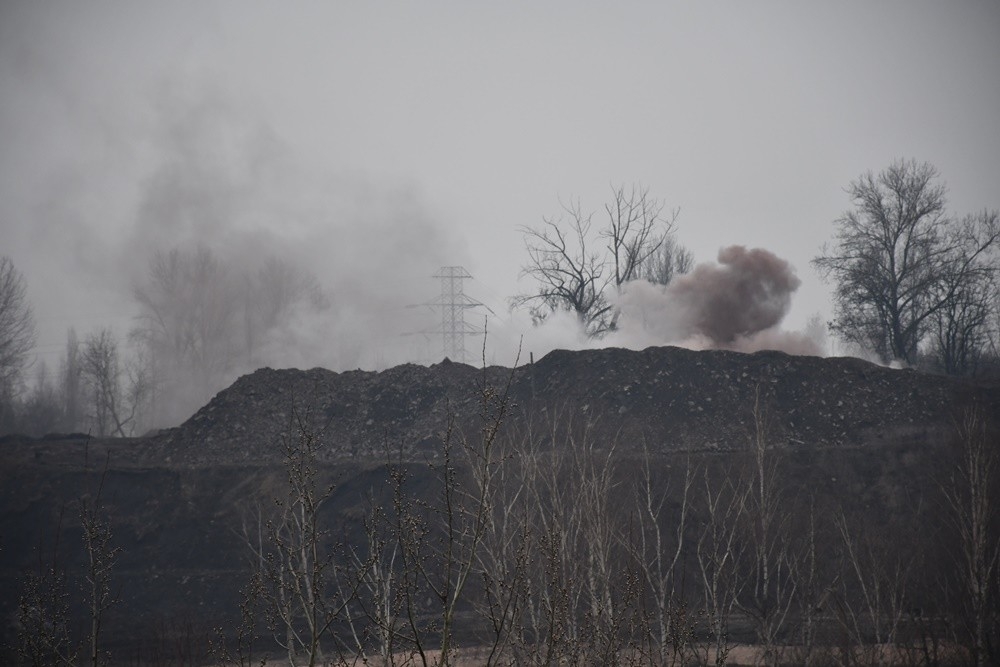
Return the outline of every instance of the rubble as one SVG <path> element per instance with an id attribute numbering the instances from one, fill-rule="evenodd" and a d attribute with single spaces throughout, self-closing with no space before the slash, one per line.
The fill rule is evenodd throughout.
<path id="1" fill-rule="evenodd" d="M 767 419 L 769 439 L 776 447 L 863 447 L 933 440 L 948 431 L 961 407 L 981 402 L 989 415 L 1000 415 L 1000 387 L 978 386 L 956 379 L 882 367 L 855 358 L 820 358 L 765 352 L 692 351 L 674 347 L 652 347 L 640 352 L 613 348 L 584 351 L 554 351 L 535 363 L 511 370 L 497 367 L 482 369 L 448 361 L 428 367 L 405 365 L 379 372 L 263 369 L 242 377 L 181 426 L 150 439 L 149 460 L 168 456 L 176 463 L 199 465 L 214 463 L 249 464 L 280 460 L 280 443 L 297 419 L 322 435 L 324 458 L 330 461 L 373 458 L 384 460 L 387 452 L 418 456 L 440 441 L 451 418 L 466 434 L 477 431 L 482 387 L 489 385 L 502 390 L 509 381 L 510 428 L 517 428 L 555 413 L 590 422 L 593 435 L 629 446 L 641 441 L 659 451 L 737 449 L 745 445 L 752 430 L 752 407 L 758 394 Z"/>

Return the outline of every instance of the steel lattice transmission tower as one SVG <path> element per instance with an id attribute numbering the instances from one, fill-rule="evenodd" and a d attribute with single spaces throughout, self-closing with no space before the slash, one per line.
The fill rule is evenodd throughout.
<path id="1" fill-rule="evenodd" d="M 442 338 L 442 349 L 444 356 L 454 361 L 466 363 L 465 335 L 483 335 L 483 328 L 474 326 L 465 322 L 465 311 L 472 308 L 485 307 L 483 304 L 465 295 L 463 280 L 472 277 L 462 266 L 447 266 L 442 268 L 433 276 L 441 281 L 441 294 L 439 299 L 428 304 L 439 308 L 441 315 L 441 327 L 439 331 L 429 331 L 425 333 L 439 333 Z"/>

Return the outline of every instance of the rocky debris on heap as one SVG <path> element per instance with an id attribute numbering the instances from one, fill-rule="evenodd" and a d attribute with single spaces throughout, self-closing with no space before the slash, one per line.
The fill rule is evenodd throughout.
<path id="1" fill-rule="evenodd" d="M 882 367 L 858 359 L 793 356 L 778 352 L 693 351 L 674 347 L 655 347 L 640 351 L 612 348 L 583 351 L 554 351 L 538 361 L 512 370 L 498 367 L 483 369 L 447 361 L 428 367 L 409 364 L 378 372 L 262 369 L 240 378 L 181 426 L 151 438 L 148 455 L 162 463 L 179 465 L 267 463 L 280 460 L 283 440 L 301 424 L 320 437 L 320 456 L 327 460 L 384 458 L 389 455 L 430 459 L 437 453 L 448 429 L 475 437 L 480 428 L 482 387 L 509 388 L 507 427 L 521 430 L 532 424 L 538 432 L 551 432 L 552 421 L 585 426 L 590 436 L 626 447 L 646 446 L 656 451 L 737 449 L 746 446 L 754 431 L 754 404 L 759 405 L 769 442 L 784 447 L 858 447 L 929 441 L 947 437 L 960 410 L 977 403 L 993 418 L 1000 413 L 1000 387 L 978 386 L 956 379 Z"/>

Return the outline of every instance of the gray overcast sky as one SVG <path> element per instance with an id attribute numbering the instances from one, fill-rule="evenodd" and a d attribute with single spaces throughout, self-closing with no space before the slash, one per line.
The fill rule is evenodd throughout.
<path id="1" fill-rule="evenodd" d="M 600 209 L 615 183 L 641 182 L 670 207 L 680 207 L 678 238 L 705 261 L 729 243 L 766 247 L 793 264 L 802 280 L 787 325 L 799 328 L 816 311 L 829 316 L 829 296 L 808 262 L 833 232 L 832 222 L 849 204 L 843 188 L 861 173 L 909 157 L 935 164 L 950 189 L 950 209 L 957 214 L 1000 206 L 1000 10 L 998 2 L 742 2 L 738 3 L 590 2 L 5 2 L 0 5 L 0 249 L 25 273 L 38 317 L 42 358 L 56 362 L 67 327 L 129 326 L 129 282 L 141 273 L 150 247 L 200 239 L 245 253 L 278 246 L 294 253 L 351 306 L 337 315 L 391 330 L 397 302 L 383 295 L 396 290 L 411 301 L 438 289 L 428 277 L 440 264 L 463 264 L 477 278 L 467 289 L 502 314 L 502 299 L 515 291 L 523 252 L 518 228 L 559 211 L 559 199 L 579 198 L 585 209 Z"/>

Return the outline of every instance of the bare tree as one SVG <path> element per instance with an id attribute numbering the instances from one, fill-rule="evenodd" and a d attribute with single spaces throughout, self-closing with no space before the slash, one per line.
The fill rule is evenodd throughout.
<path id="1" fill-rule="evenodd" d="M 95 470 L 91 467 L 88 442 L 84 455 L 84 487 L 77 501 L 79 528 L 83 550 L 83 565 L 79 588 L 80 596 L 72 595 L 67 582 L 74 579 L 58 558 L 65 506 L 61 507 L 54 535 L 54 543 L 50 562 L 40 560 L 38 571 L 28 575 L 18 602 L 17 620 L 20 643 L 17 649 L 20 656 L 34 665 L 60 665 L 67 667 L 79 664 L 81 658 L 92 667 L 110 664 L 111 654 L 102 644 L 106 629 L 107 612 L 120 600 L 112 585 L 112 574 L 122 549 L 114 545 L 112 521 L 109 515 L 105 492 L 109 469 L 109 456 L 105 457 L 104 465 L 93 482 Z M 76 636 L 75 609 L 77 603 L 81 604 L 86 620 L 85 637 Z"/>
<path id="2" fill-rule="evenodd" d="M 726 666 L 731 648 L 729 634 L 729 621 L 745 583 L 739 576 L 738 565 L 745 547 L 741 538 L 740 529 L 748 500 L 746 486 L 735 482 L 732 470 L 726 470 L 716 479 L 706 467 L 703 471 L 703 491 L 700 510 L 701 524 L 696 546 L 696 557 L 703 598 L 703 612 L 709 627 L 709 642 L 700 662 L 721 667 Z"/>
<path id="3" fill-rule="evenodd" d="M 384 507 L 376 503 L 372 494 L 364 523 L 366 553 L 361 546 L 350 546 L 352 561 L 361 574 L 358 592 L 359 613 L 353 613 L 348 609 L 348 626 L 358 654 L 366 663 L 368 653 L 374 653 L 383 667 L 389 667 L 395 664 L 398 645 L 401 641 L 400 627 L 403 617 L 403 599 L 397 585 L 400 577 L 397 571 L 398 541 L 392 539 L 388 528 L 391 523 Z M 400 492 L 402 487 L 394 486 L 394 492 Z"/>
<path id="4" fill-rule="evenodd" d="M 678 241 L 671 231 L 662 236 L 658 249 L 651 253 L 640 266 L 637 277 L 644 279 L 651 283 L 663 285 L 667 285 L 678 275 L 689 273 L 694 267 L 694 254 Z"/>
<path id="5" fill-rule="evenodd" d="M 599 234 L 607 243 L 607 249 L 614 268 L 614 286 L 618 287 L 625 283 L 638 277 L 639 269 L 659 248 L 668 234 L 672 231 L 677 215 L 677 210 L 668 215 L 664 213 L 664 203 L 648 196 L 648 188 L 633 185 L 628 190 L 623 186 L 614 187 L 612 201 L 604 206 L 610 223 Z"/>
<path id="6" fill-rule="evenodd" d="M 148 348 L 156 376 L 161 379 L 169 414 L 165 416 L 171 420 L 182 418 L 190 411 L 204 403 L 231 369 L 238 352 L 238 341 L 234 308 L 238 302 L 236 286 L 225 264 L 207 247 L 200 246 L 193 251 L 185 253 L 178 249 L 154 254 L 146 280 L 134 287 L 134 295 L 140 309 L 133 336 Z"/>
<path id="7" fill-rule="evenodd" d="M 19 430 L 32 435 L 40 435 L 57 430 L 62 425 L 63 408 L 57 388 L 50 375 L 48 366 L 43 359 L 35 367 L 35 378 L 33 386 L 30 391 L 19 400 L 18 413 Z"/>
<path id="8" fill-rule="evenodd" d="M 621 483 L 616 442 L 595 436 L 595 423 L 583 419 L 573 420 L 570 412 L 551 407 L 540 427 L 530 423 L 521 438 L 518 456 L 524 482 L 523 501 L 532 530 L 530 547 L 536 564 L 525 575 L 526 592 L 515 653 L 521 663 L 536 664 L 617 664 L 621 652 L 634 636 L 639 616 L 639 569 L 631 557 L 635 552 L 624 528 L 634 503 L 628 501 Z"/>
<path id="9" fill-rule="evenodd" d="M 553 408 L 549 423 L 540 427 L 529 421 L 518 442 L 519 463 L 525 486 L 525 506 L 529 514 L 528 523 L 533 527 L 531 547 L 536 565 L 527 572 L 523 617 L 518 624 L 520 631 L 515 639 L 515 654 L 523 664 L 556 664 L 572 655 L 580 634 L 576 615 L 582 590 L 582 576 L 579 571 L 583 561 L 577 557 L 578 507 L 571 502 L 572 491 L 565 491 L 565 465 L 556 444 L 565 442 L 558 429 L 562 420 L 558 410 Z M 547 450 L 542 447 L 545 441 L 551 443 Z"/>
<path id="10" fill-rule="evenodd" d="M 80 345 L 74 328 L 70 328 L 67 333 L 67 341 L 65 355 L 61 362 L 60 371 L 61 386 L 60 391 L 63 403 L 63 413 L 64 425 L 67 431 L 73 431 L 78 428 L 81 418 L 80 410 L 82 406 L 81 387 L 82 377 Z"/>
<path id="11" fill-rule="evenodd" d="M 82 376 L 87 389 L 91 411 L 90 417 L 97 436 L 105 436 L 117 430 L 124 436 L 124 424 L 118 414 L 121 408 L 120 364 L 117 339 L 109 329 L 103 329 L 85 339 L 82 355 Z"/>
<path id="12" fill-rule="evenodd" d="M 425 667 L 431 664 L 444 666 L 455 664 L 457 646 L 456 629 L 461 609 L 468 604 L 465 595 L 470 583 L 477 578 L 485 579 L 488 594 L 494 595 L 484 612 L 492 625 L 492 644 L 487 664 L 495 664 L 511 632 L 513 617 L 505 607 L 511 602 L 506 591 L 497 597 L 498 571 L 485 571 L 488 539 L 497 534 L 495 504 L 500 497 L 498 485 L 508 458 L 500 445 L 501 428 L 505 422 L 510 405 L 509 394 L 514 371 L 497 387 L 487 377 L 484 345 L 484 367 L 478 389 L 480 412 L 478 436 L 465 435 L 451 417 L 445 431 L 438 461 L 430 465 L 437 478 L 437 499 L 423 503 L 410 498 L 403 492 L 407 474 L 401 466 L 389 466 L 394 495 L 390 518 L 400 571 L 396 581 L 400 592 L 405 633 L 396 636 L 407 644 Z M 425 596 L 429 604 L 420 603 Z"/>
<path id="13" fill-rule="evenodd" d="M 80 498 L 80 518 L 86 557 L 84 583 L 84 597 L 89 615 L 90 626 L 86 645 L 89 664 L 93 667 L 108 664 L 110 660 L 110 652 L 101 649 L 100 644 L 107 611 L 118 602 L 118 595 L 112 588 L 112 573 L 121 549 L 112 544 L 113 532 L 104 502 L 104 490 L 108 472 L 109 459 L 107 457 L 95 488 Z"/>
<path id="14" fill-rule="evenodd" d="M 843 647 L 845 663 L 872 666 L 890 664 L 904 615 L 910 567 L 901 553 L 868 527 L 852 529 L 845 514 L 841 511 L 833 520 L 842 539 L 845 573 L 840 579 L 840 590 L 834 600 L 837 618 L 848 639 L 848 645 Z"/>
<path id="15" fill-rule="evenodd" d="M 797 581 L 792 575 L 797 559 L 790 544 L 788 527 L 789 515 L 785 508 L 787 501 L 780 486 L 776 456 L 770 441 L 770 424 L 768 412 L 757 387 L 751 411 L 752 419 L 750 472 L 748 482 L 744 535 L 747 547 L 743 573 L 745 584 L 737 600 L 740 608 L 751 620 L 763 651 L 764 665 L 777 665 L 780 660 L 778 640 L 785 625 L 795 596 Z"/>
<path id="16" fill-rule="evenodd" d="M 149 383 L 144 369 L 122 362 L 117 338 L 111 330 L 106 328 L 86 338 L 80 356 L 80 376 L 90 396 L 91 417 L 97 435 L 115 435 L 126 437 L 134 433 L 138 414 L 149 392 Z"/>
<path id="17" fill-rule="evenodd" d="M 258 590 L 276 642 L 284 649 L 290 666 L 325 664 L 333 624 L 344 620 L 360 585 L 359 570 L 354 569 L 344 549 L 333 543 L 330 529 L 321 519 L 320 511 L 335 489 L 332 485 L 322 486 L 317 456 L 322 431 L 312 427 L 308 416 L 293 408 L 283 443 L 284 465 L 287 481 L 286 496 L 275 499 L 279 516 L 267 523 L 267 547 L 252 544 L 263 561 L 263 579 Z M 341 580 L 347 581 L 346 587 L 338 585 Z"/>
<path id="18" fill-rule="evenodd" d="M 25 577 L 23 588 L 18 598 L 16 623 L 18 639 L 16 650 L 19 657 L 34 667 L 44 667 L 55 666 L 72 667 L 77 664 L 80 648 L 72 640 L 70 632 L 70 595 L 67 589 L 66 574 L 59 560 L 59 542 L 65 506 L 60 511 L 51 558 L 44 558 L 40 546 L 37 571 L 29 572 Z"/>
<path id="19" fill-rule="evenodd" d="M 290 334 L 288 324 L 297 312 L 322 310 L 329 305 L 313 274 L 278 257 L 237 269 L 235 263 L 225 261 L 208 247 L 199 246 L 190 250 L 176 248 L 166 252 L 158 251 L 152 257 L 147 275 L 132 288 L 139 312 L 131 338 L 141 344 L 156 394 L 155 422 L 174 422 L 185 417 L 202 405 L 240 369 L 267 364 L 279 341 Z"/>
<path id="20" fill-rule="evenodd" d="M 26 297 L 26 282 L 9 257 L 0 255 L 0 419 L 5 406 L 10 407 L 13 400 L 14 388 L 28 361 L 28 354 L 34 346 L 36 333 L 33 313 Z"/>
<path id="21" fill-rule="evenodd" d="M 982 274 L 997 271 L 997 264 L 989 255 L 1000 239 L 1000 225 L 995 214 L 974 217 L 957 226 L 945 213 L 945 187 L 935 183 L 938 173 L 931 164 L 899 160 L 877 175 L 866 173 L 847 188 L 855 207 L 837 220 L 836 247 L 824 249 L 812 262 L 825 277 L 834 281 L 836 315 L 831 328 L 846 340 L 874 351 L 885 361 L 896 359 L 912 364 L 933 317 Z"/>
<path id="22" fill-rule="evenodd" d="M 947 276 L 946 291 L 952 295 L 933 315 L 931 331 L 932 341 L 931 350 L 935 364 L 945 373 L 953 375 L 971 375 L 976 373 L 984 355 L 989 354 L 991 315 L 999 315 L 996 295 L 1000 289 L 1000 250 L 995 243 L 991 253 L 984 253 L 984 261 L 976 263 L 963 271 L 957 271 Z M 997 213 L 984 211 L 977 216 L 969 216 L 963 222 L 959 233 L 966 244 L 976 244 L 985 231 L 997 226 Z"/>
<path id="23" fill-rule="evenodd" d="M 1000 537 L 997 524 L 998 500 L 997 496 L 1000 471 L 1000 458 L 995 439 L 991 441 L 983 408 L 973 407 L 963 412 L 958 423 L 958 442 L 957 461 L 942 489 L 950 521 L 957 535 L 957 570 L 964 594 L 965 617 L 971 641 L 970 652 L 973 664 L 978 667 L 997 657 L 988 655 L 990 633 L 997 631 L 997 618 L 991 614 L 990 602 L 999 594 L 997 572 L 1000 561 Z"/>
<path id="24" fill-rule="evenodd" d="M 797 583 L 798 631 L 800 642 L 798 648 L 789 657 L 797 664 L 807 665 L 822 664 L 824 647 L 818 645 L 817 640 L 824 625 L 821 618 L 822 611 L 826 608 L 838 582 L 838 574 L 835 570 L 836 559 L 829 555 L 833 552 L 824 540 L 817 523 L 816 496 L 810 493 L 808 515 L 806 519 L 806 525 L 802 527 L 802 556 L 793 562 L 794 574 Z"/>
<path id="25" fill-rule="evenodd" d="M 985 327 L 986 334 L 985 353 L 987 370 L 994 373 L 1000 373 L 1000 289 L 998 289 L 990 299 L 990 310 Z"/>
<path id="26" fill-rule="evenodd" d="M 659 248 L 673 228 L 677 214 L 665 215 L 663 203 L 649 196 L 648 188 L 618 186 L 613 189 L 612 201 L 604 206 L 609 222 L 597 231 L 593 225 L 593 213 L 585 213 L 578 202 L 563 206 L 564 216 L 557 218 L 544 218 L 542 228 L 522 227 L 528 258 L 521 275 L 533 278 L 538 286 L 534 291 L 512 297 L 512 307 L 528 307 L 537 322 L 557 311 L 570 311 L 578 317 L 588 336 L 599 337 L 616 328 L 617 314 L 609 299 L 609 290 L 616 290 L 623 284 L 640 276 L 640 269 Z"/>
<path id="27" fill-rule="evenodd" d="M 583 616 L 588 659 L 598 664 L 613 664 L 630 631 L 637 582 L 635 570 L 629 568 L 622 546 L 626 539 L 620 523 L 622 516 L 612 502 L 621 491 L 616 476 L 617 442 L 602 442 L 587 431 L 579 442 L 569 441 L 573 454 L 571 477 L 579 484 L 571 496 L 580 511 L 579 557 L 583 560 L 583 587 L 586 595 Z"/>
<path id="28" fill-rule="evenodd" d="M 504 433 L 495 444 L 495 455 L 503 464 L 495 467 L 489 479 L 488 516 L 486 530 L 478 557 L 482 573 L 483 593 L 476 607 L 485 622 L 488 651 L 485 661 L 487 665 L 506 664 L 521 657 L 515 650 L 523 609 L 529 596 L 527 584 L 528 571 L 533 562 L 532 543 L 532 525 L 529 511 L 524 502 L 528 487 L 518 459 L 521 452 L 517 440 L 511 437 L 511 433 Z M 476 479 L 486 479 L 481 473 Z"/>
<path id="29" fill-rule="evenodd" d="M 591 249 L 591 216 L 584 216 L 577 205 L 565 208 L 570 219 L 545 219 L 541 230 L 523 228 L 529 263 L 523 267 L 522 275 L 533 277 L 538 284 L 538 292 L 515 296 L 511 302 L 514 307 L 528 306 L 535 322 L 541 322 L 553 312 L 564 310 L 574 312 L 589 336 L 598 337 L 610 330 L 612 308 L 604 292 L 611 281 L 602 255 Z"/>
<path id="30" fill-rule="evenodd" d="M 250 667 L 254 664 L 264 666 L 267 661 L 266 656 L 258 660 L 254 660 L 254 651 L 260 639 L 258 632 L 258 622 L 262 613 L 261 605 L 264 585 L 263 574 L 260 569 L 254 567 L 247 583 L 240 590 L 240 618 L 236 625 L 236 639 L 231 646 L 225 627 L 216 628 L 214 638 L 209 638 L 208 643 L 209 654 L 222 665 L 234 665 L 238 667 Z"/>
<path id="31" fill-rule="evenodd" d="M 660 481 L 654 477 L 651 454 L 647 446 L 643 453 L 641 475 L 637 483 L 637 538 L 632 540 L 629 546 L 639 564 L 639 573 L 651 602 L 651 620 L 650 624 L 651 646 L 649 652 L 650 660 L 663 665 L 683 665 L 688 663 L 692 652 L 691 643 L 694 637 L 694 625 L 684 595 L 682 558 L 689 521 L 691 490 L 696 473 L 689 458 L 686 462 L 680 490 L 679 509 L 673 523 L 667 527 L 667 503 L 674 491 L 668 479 Z"/>
<path id="32" fill-rule="evenodd" d="M 40 564 L 39 572 L 30 572 L 25 578 L 24 585 L 18 599 L 17 620 L 18 645 L 16 649 L 18 656 L 33 667 L 50 667 L 54 666 L 75 667 L 80 648 L 71 641 L 69 631 L 69 597 L 63 572 L 54 565 Z"/>

